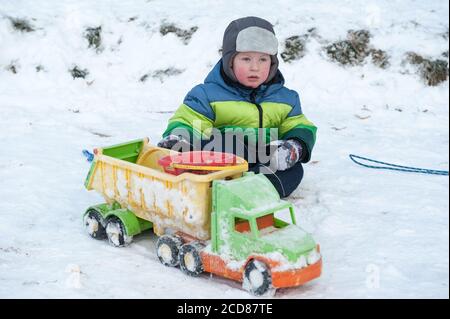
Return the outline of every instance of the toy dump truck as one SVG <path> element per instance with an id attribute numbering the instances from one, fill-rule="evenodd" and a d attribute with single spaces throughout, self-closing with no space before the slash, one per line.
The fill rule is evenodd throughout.
<path id="1" fill-rule="evenodd" d="M 156 254 L 163 265 L 174 267 L 179 266 L 184 273 L 194 276 L 207 272 L 243 283 L 243 288 L 256 295 L 263 295 L 278 288 L 298 286 L 320 276 L 322 263 L 319 247 L 310 235 L 297 226 L 293 206 L 289 202 L 281 200 L 275 188 L 264 175 L 247 172 L 248 164 L 240 157 L 230 165 L 212 169 L 205 166 L 196 168 L 211 171 L 200 175 L 188 170 L 178 175 L 171 174 L 167 167 L 160 164 L 172 151 L 150 145 L 149 140 L 145 139 L 93 150 L 95 155 L 85 183 L 87 190 L 94 189 L 104 196 L 105 203 L 89 207 L 83 216 L 84 224 L 90 236 L 96 239 L 108 239 L 111 244 L 118 247 L 131 243 L 133 236 L 151 228 L 158 237 Z M 289 216 L 291 223 L 278 218 L 279 214 Z"/>

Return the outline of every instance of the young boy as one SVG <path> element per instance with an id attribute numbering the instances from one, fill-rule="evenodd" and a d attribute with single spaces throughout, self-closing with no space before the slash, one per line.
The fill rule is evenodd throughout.
<path id="1" fill-rule="evenodd" d="M 185 147 L 189 149 L 205 149 L 232 153 L 244 157 L 249 163 L 249 170 L 265 174 L 278 191 L 281 197 L 289 196 L 299 185 L 303 176 L 302 163 L 309 162 L 315 141 L 317 128 L 303 115 L 298 94 L 284 87 L 284 79 L 278 68 L 278 43 L 272 25 L 266 20 L 255 17 L 245 17 L 231 22 L 224 32 L 222 57 L 206 78 L 204 84 L 197 85 L 186 96 L 183 103 L 170 120 L 167 128 L 158 146 L 166 148 Z"/>

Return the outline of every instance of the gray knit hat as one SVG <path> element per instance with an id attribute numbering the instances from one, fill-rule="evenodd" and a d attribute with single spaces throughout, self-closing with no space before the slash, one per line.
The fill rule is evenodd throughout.
<path id="1" fill-rule="evenodd" d="M 271 66 L 268 78 L 265 82 L 266 83 L 271 81 L 277 72 L 279 63 L 277 58 L 278 46 L 278 41 L 276 37 L 271 23 L 261 18 L 255 17 L 245 17 L 233 21 L 229 24 L 224 33 L 222 50 L 223 70 L 228 77 L 237 83 L 237 80 L 231 67 L 234 56 L 239 52 L 247 52 L 251 51 L 265 53 L 271 55 Z"/>

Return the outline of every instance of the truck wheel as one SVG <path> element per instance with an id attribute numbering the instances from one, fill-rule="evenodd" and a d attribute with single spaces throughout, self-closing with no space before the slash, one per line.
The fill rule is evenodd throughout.
<path id="1" fill-rule="evenodd" d="M 203 266 L 202 259 L 201 261 L 200 250 L 204 247 L 198 242 L 193 242 L 188 244 L 183 245 L 180 250 L 179 257 L 180 268 L 185 274 L 196 277 L 204 271 Z"/>
<path id="2" fill-rule="evenodd" d="M 260 296 L 272 289 L 272 281 L 270 271 L 267 265 L 261 261 L 255 260 L 251 260 L 247 265 L 245 269 L 244 276 L 243 288 L 253 294 L 253 295 Z"/>
<path id="3" fill-rule="evenodd" d="M 157 245 L 157 255 L 161 263 L 166 266 L 173 267 L 177 266 L 179 263 L 178 254 L 179 256 L 179 250 L 182 244 L 182 239 L 176 236 L 164 235 L 158 238 Z"/>
<path id="4" fill-rule="evenodd" d="M 103 225 L 104 221 L 103 218 L 100 213 L 92 209 L 85 214 L 84 221 L 85 227 L 88 233 L 92 238 L 97 239 L 103 239 L 107 238 L 105 229 Z"/>
<path id="5" fill-rule="evenodd" d="M 125 228 L 122 222 L 119 218 L 114 216 L 115 217 L 112 217 L 107 220 L 106 229 L 106 233 L 109 241 L 113 246 L 118 247 L 122 247 L 127 245 L 131 243 L 133 236 L 127 236 L 126 233 Z"/>

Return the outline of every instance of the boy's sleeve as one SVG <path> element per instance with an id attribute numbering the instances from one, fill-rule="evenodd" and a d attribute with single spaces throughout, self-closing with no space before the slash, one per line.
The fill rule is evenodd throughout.
<path id="1" fill-rule="evenodd" d="M 186 96 L 183 102 L 172 117 L 169 119 L 168 126 L 163 135 L 163 138 L 171 134 L 180 135 L 193 141 L 194 138 L 201 139 L 203 133 L 203 136 L 208 135 L 208 131 L 212 128 L 215 119 L 215 115 L 209 103 L 209 101 L 202 85 L 196 85 Z"/>
<path id="2" fill-rule="evenodd" d="M 292 109 L 285 119 L 281 124 L 279 128 L 279 132 L 281 139 L 285 140 L 290 139 L 294 139 L 299 140 L 306 149 L 304 149 L 305 154 L 302 159 L 302 162 L 305 163 L 309 161 L 311 157 L 312 152 L 316 139 L 316 135 L 317 127 L 311 122 L 310 122 L 302 112 L 301 107 L 299 96 L 295 92 L 295 99 L 294 104 Z"/>

